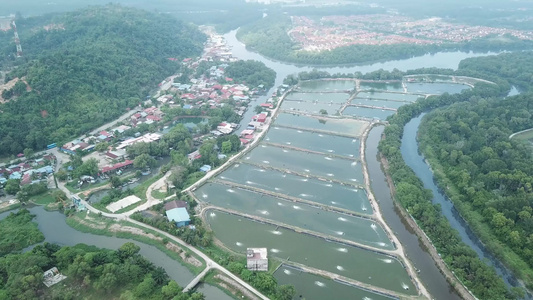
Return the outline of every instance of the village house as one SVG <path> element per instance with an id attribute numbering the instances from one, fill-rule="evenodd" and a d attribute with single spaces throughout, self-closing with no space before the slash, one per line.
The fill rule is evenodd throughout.
<path id="1" fill-rule="evenodd" d="M 256 115 L 252 117 L 252 121 L 262 123 L 266 122 L 267 116 L 267 114 L 263 113 Z"/>
<path id="2" fill-rule="evenodd" d="M 199 171 L 206 173 L 210 171 L 211 171 L 212 167 L 209 165 L 204 165 L 198 169 L 201 170 Z"/>
<path id="3" fill-rule="evenodd" d="M 182 227 L 190 224 L 190 217 L 185 207 L 177 207 L 169 210 L 166 210 L 165 214 L 166 214 L 168 220 L 175 223 L 177 227 Z"/>
<path id="4" fill-rule="evenodd" d="M 122 125 L 120 126 L 119 126 L 111 130 L 113 132 L 119 132 L 117 133 L 121 134 L 127 130 L 131 129 L 131 127 L 130 126 Z"/>
<path id="5" fill-rule="evenodd" d="M 126 161 L 115 164 L 111 166 L 107 166 L 103 167 L 100 171 L 100 174 L 104 175 L 104 174 L 108 175 L 112 172 L 121 171 L 133 165 L 133 161 L 131 160 L 126 160 Z"/>
<path id="6" fill-rule="evenodd" d="M 191 162 L 197 159 L 201 158 L 201 154 L 200 154 L 199 150 L 197 150 L 187 155 L 189 162 Z"/>
<path id="7" fill-rule="evenodd" d="M 271 109 L 273 108 L 273 104 L 271 103 L 263 103 L 259 105 L 262 106 L 260 107 Z"/>
<path id="8" fill-rule="evenodd" d="M 127 153 L 125 149 L 118 149 L 116 150 L 111 150 L 107 152 L 106 151 L 105 157 L 110 160 L 119 160 L 124 159 L 128 157 Z"/>
<path id="9" fill-rule="evenodd" d="M 147 134 L 134 138 L 128 139 L 124 141 L 123 141 L 115 148 L 118 149 L 123 149 L 131 145 L 144 142 L 145 143 L 149 143 L 160 140 L 162 136 L 161 134 L 157 133 L 147 133 Z"/>
<path id="10" fill-rule="evenodd" d="M 78 151 L 83 151 L 88 152 L 93 150 L 95 146 L 96 145 L 91 145 L 85 142 L 83 142 L 79 140 L 75 140 L 73 141 L 65 144 L 59 149 L 63 152 L 71 155 L 75 155 Z"/>
<path id="11" fill-rule="evenodd" d="M 68 277 L 62 274 L 61 274 L 57 268 L 58 267 L 54 267 L 44 272 L 43 277 L 43 282 L 46 287 L 50 287 L 58 283 L 67 278 Z"/>
<path id="12" fill-rule="evenodd" d="M 247 269 L 251 271 L 268 271 L 268 267 L 267 248 L 247 248 Z"/>
<path id="13" fill-rule="evenodd" d="M 179 208 L 183 207 L 184 208 L 188 208 L 188 204 L 186 201 L 174 200 L 166 203 L 165 202 L 164 208 L 165 206 L 165 211 L 170 210 L 175 208 Z"/>

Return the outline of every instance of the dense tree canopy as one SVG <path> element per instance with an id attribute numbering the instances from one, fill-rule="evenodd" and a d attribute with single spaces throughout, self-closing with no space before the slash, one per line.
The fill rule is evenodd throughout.
<path id="1" fill-rule="evenodd" d="M 33 217 L 27 209 L 22 209 L 17 212 L 9 215 L 4 219 L 0 221 L 0 257 L 15 251 L 19 251 L 33 244 L 40 242 L 44 240 L 44 236 L 38 229 L 36 223 L 32 222 Z"/>
<path id="2" fill-rule="evenodd" d="M 512 133 L 533 127 L 533 104 L 530 93 L 504 99 L 476 99 L 470 102 L 462 103 L 434 111 L 425 120 L 421 127 L 420 138 L 422 148 L 427 157 L 442 171 L 441 183 L 453 188 L 449 188 L 447 194 L 455 201 L 464 205 L 464 212 L 469 211 L 480 217 L 479 221 L 487 225 L 491 232 L 503 244 L 510 248 L 531 267 L 533 267 L 533 220 L 532 216 L 533 198 L 533 150 L 529 141 L 524 141 L 508 138 Z M 520 272 L 525 269 L 514 266 L 515 271 Z M 499 255 L 508 255 L 502 251 Z M 529 283 L 533 278 L 528 278 Z"/>
<path id="3" fill-rule="evenodd" d="M 231 63 L 225 70 L 225 74 L 237 82 L 246 84 L 251 87 L 256 87 L 260 85 L 264 85 L 268 91 L 274 84 L 276 73 L 275 71 L 265 66 L 262 62 L 250 60 L 245 61 L 241 61 L 243 60 Z"/>
<path id="4" fill-rule="evenodd" d="M 156 84 L 178 69 L 178 64 L 167 59 L 188 57 L 200 54 L 205 36 L 196 29 L 169 17 L 114 5 L 108 5 L 45 18 L 41 17 L 40 27 L 36 26 L 26 35 L 20 37 L 25 45 L 25 62 L 6 76 L 6 80 L 24 77 L 29 86 L 27 90 L 16 90 L 8 103 L 0 105 L 2 113 L 0 120 L 0 155 L 21 153 L 24 148 L 41 149 L 51 142 L 62 143 L 73 137 L 115 118 L 139 103 Z M 42 24 L 61 24 L 62 29 L 42 30 Z M 19 22 L 22 27 L 32 19 L 24 19 Z"/>
<path id="5" fill-rule="evenodd" d="M 52 244 L 47 243 L 37 246 L 32 250 L 25 253 L 0 257 L 0 299 L 81 299 L 86 298 L 105 299 L 112 295 L 116 298 L 127 299 L 160 299 L 201 300 L 205 297 L 200 293 L 184 294 L 176 283 L 170 279 L 163 269 L 154 265 L 138 254 L 140 248 L 132 243 L 126 243 L 116 251 L 100 249 L 82 244 L 72 247 L 62 247 Z M 53 267 L 57 267 L 60 272 L 68 277 L 61 283 L 48 288 L 43 284 L 43 272 Z"/>
<path id="6" fill-rule="evenodd" d="M 385 137 L 380 143 L 379 148 L 389 161 L 389 170 L 396 188 L 396 198 L 411 214 L 429 237 L 452 270 L 477 297 L 484 299 L 516 299 L 520 293 L 516 290 L 506 291 L 503 282 L 490 267 L 481 262 L 474 251 L 462 243 L 457 233 L 440 213 L 440 209 L 431 203 L 432 193 L 424 188 L 422 183 L 405 163 L 399 150 L 404 126 L 410 119 L 425 111 L 447 106 L 432 113 L 421 127 L 421 148 L 430 161 L 440 186 L 452 200 L 456 207 L 485 245 L 513 270 L 515 275 L 523 280 L 531 288 L 531 229 L 528 225 L 531 207 L 529 192 L 531 168 L 531 148 L 516 141 L 509 140 L 509 134 L 533 126 L 531 119 L 531 94 L 526 94 L 529 87 L 523 79 L 517 80 L 533 61 L 527 58 L 528 53 L 512 53 L 464 60 L 456 72 L 448 70 L 432 70 L 439 74 L 474 75 L 497 82 L 499 85 L 477 84 L 475 89 L 464 91 L 460 94 L 429 97 L 398 109 L 398 113 L 388 119 L 390 125 L 385 128 Z M 511 84 L 515 84 L 525 93 L 520 96 L 505 98 Z M 503 65 L 516 66 L 514 71 L 496 66 Z"/>

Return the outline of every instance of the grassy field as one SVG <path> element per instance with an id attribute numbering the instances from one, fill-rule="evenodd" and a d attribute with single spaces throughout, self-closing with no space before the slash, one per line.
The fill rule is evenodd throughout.
<path id="1" fill-rule="evenodd" d="M 154 189 L 151 194 L 152 196 L 153 197 L 157 199 L 161 200 L 167 197 L 168 196 L 170 196 L 166 193 L 164 193 Z"/>
<path id="2" fill-rule="evenodd" d="M 48 193 L 40 195 L 32 196 L 29 201 L 30 201 L 38 205 L 47 205 L 55 202 L 55 200 L 53 196 L 49 193 Z"/>

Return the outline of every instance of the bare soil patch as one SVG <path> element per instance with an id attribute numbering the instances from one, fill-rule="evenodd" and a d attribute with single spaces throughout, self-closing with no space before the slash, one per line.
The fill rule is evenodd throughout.
<path id="1" fill-rule="evenodd" d="M 166 243 L 166 248 L 170 250 L 179 254 L 180 256 L 185 262 L 197 267 L 201 267 L 202 265 L 201 261 L 199 261 L 196 257 L 189 255 L 180 247 L 175 244 L 171 243 Z"/>
<path id="2" fill-rule="evenodd" d="M 86 218 L 89 220 L 91 220 L 91 221 L 87 221 L 83 219 L 81 219 L 77 216 L 73 216 L 74 219 L 79 223 L 83 225 L 87 226 L 91 228 L 98 229 L 105 229 L 107 224 L 94 221 L 92 221 L 93 220 L 95 219 L 90 218 Z"/>
<path id="3" fill-rule="evenodd" d="M 135 227 L 127 226 L 122 226 L 118 224 L 114 224 L 109 227 L 110 232 L 124 232 L 142 236 L 155 240 L 160 241 L 162 241 L 162 238 L 158 237 L 151 233 L 147 233 L 145 232 L 141 229 Z"/>
<path id="4" fill-rule="evenodd" d="M 238 292 L 243 295 L 248 299 L 256 300 L 260 300 L 256 296 L 246 289 L 230 278 L 220 274 L 218 274 L 213 277 L 221 281 L 221 282 L 217 283 L 222 287 L 230 292 L 235 296 Z"/>

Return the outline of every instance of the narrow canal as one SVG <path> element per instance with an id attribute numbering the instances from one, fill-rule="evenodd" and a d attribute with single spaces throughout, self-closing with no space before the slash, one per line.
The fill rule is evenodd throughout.
<path id="1" fill-rule="evenodd" d="M 452 300 L 457 300 L 461 299 L 455 292 L 445 279 L 429 254 L 426 250 L 424 245 L 420 243 L 417 236 L 401 218 L 392 201 L 389 187 L 384 174 L 381 168 L 381 163 L 379 159 L 377 147 L 384 129 L 384 126 L 374 127 L 367 138 L 366 146 L 366 156 L 371 182 L 371 187 L 375 196 L 379 201 L 379 205 L 382 213 L 387 223 L 394 231 L 396 235 L 403 245 L 408 257 L 416 268 L 420 270 L 420 276 L 423 283 L 431 294 L 435 299 Z"/>
<path id="2" fill-rule="evenodd" d="M 417 135 L 421 120 L 425 114 L 422 114 L 407 123 L 404 129 L 401 146 L 401 152 L 405 162 L 423 182 L 425 188 L 430 189 L 433 194 L 433 203 L 441 205 L 442 213 L 448 220 L 453 228 L 457 230 L 463 242 L 473 249 L 482 260 L 495 267 L 498 275 L 502 277 L 508 286 L 519 286 L 518 282 L 511 272 L 502 265 L 500 261 L 493 256 L 488 251 L 458 213 L 453 204 L 438 188 L 434 181 L 433 174 L 429 166 L 425 161 L 418 148 Z"/>

